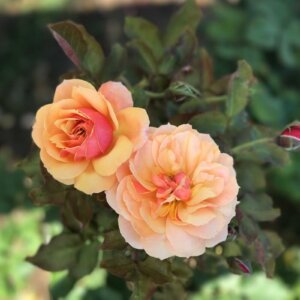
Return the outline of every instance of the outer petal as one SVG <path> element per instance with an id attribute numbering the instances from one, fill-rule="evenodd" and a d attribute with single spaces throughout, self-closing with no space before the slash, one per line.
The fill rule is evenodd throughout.
<path id="1" fill-rule="evenodd" d="M 115 177 L 113 176 L 104 177 L 97 174 L 92 165 L 91 163 L 90 166 L 81 174 L 75 179 L 75 182 L 74 187 L 79 190 L 87 194 L 99 193 L 105 190 L 109 189 L 114 185 L 115 181 Z"/>
<path id="2" fill-rule="evenodd" d="M 101 85 L 99 92 L 101 94 L 106 98 L 106 100 L 110 102 L 112 106 L 115 111 L 116 112 L 122 109 L 133 106 L 133 102 L 131 93 L 129 91 L 122 83 L 118 82 L 109 81 Z"/>
<path id="3" fill-rule="evenodd" d="M 107 105 L 105 100 L 100 94 L 95 91 L 97 90 L 92 90 L 87 88 L 81 87 L 74 87 L 73 90 L 72 95 L 72 99 L 76 100 L 82 103 L 82 107 L 85 108 L 91 107 L 106 116 L 108 116 L 108 110 Z"/>
<path id="4" fill-rule="evenodd" d="M 42 143 L 44 131 L 46 130 L 46 122 L 48 113 L 51 106 L 51 104 L 47 104 L 47 105 L 42 106 L 38 111 L 36 115 L 36 120 L 33 126 L 32 135 L 32 137 L 36 145 L 40 148 L 43 146 L 43 143 Z"/>
<path id="5" fill-rule="evenodd" d="M 185 229 L 184 226 L 179 226 L 175 225 L 172 221 L 168 220 L 166 224 L 166 235 L 168 240 L 174 249 L 174 255 L 183 257 L 187 257 L 199 255 L 204 253 L 205 250 L 205 246 L 204 242 L 200 239 L 187 233 L 184 229 Z"/>
<path id="6" fill-rule="evenodd" d="M 86 81 L 78 79 L 71 79 L 69 80 L 64 80 L 61 84 L 57 86 L 54 96 L 53 102 L 56 102 L 65 99 L 70 99 L 72 95 L 72 91 L 74 87 L 82 87 L 93 90 L 96 90 L 93 85 L 92 85 Z"/>
<path id="7" fill-rule="evenodd" d="M 57 161 L 47 154 L 47 153 L 43 148 L 40 153 L 40 156 L 43 163 L 48 172 L 57 180 L 62 179 L 71 179 L 76 177 L 80 175 L 87 167 L 89 163 L 88 161 L 83 161 L 66 163 Z"/>
<path id="8" fill-rule="evenodd" d="M 147 254 L 153 257 L 158 258 L 162 260 L 175 255 L 175 252 L 171 245 L 164 235 L 152 235 L 152 236 L 145 238 L 141 238 L 141 243 Z"/>
<path id="9" fill-rule="evenodd" d="M 121 235 L 123 236 L 127 243 L 128 243 L 133 247 L 137 249 L 141 249 L 143 248 L 141 242 L 140 243 L 140 238 L 139 236 L 130 223 L 121 216 L 119 216 L 118 222 Z"/>
<path id="10" fill-rule="evenodd" d="M 130 107 L 123 109 L 117 113 L 117 120 L 118 118 L 120 128 L 119 129 L 120 133 L 128 137 L 132 142 L 134 146 L 134 150 L 140 148 L 145 142 L 147 138 L 147 131 L 150 122 L 147 113 L 144 109 L 133 107 Z"/>
<path id="11" fill-rule="evenodd" d="M 93 160 L 93 165 L 98 174 L 104 176 L 109 176 L 115 173 L 119 166 L 120 166 L 125 162 L 128 160 L 132 153 L 133 146 L 129 139 L 128 138 L 124 136 L 120 136 L 117 140 L 112 150 L 107 154 L 97 159 Z"/>

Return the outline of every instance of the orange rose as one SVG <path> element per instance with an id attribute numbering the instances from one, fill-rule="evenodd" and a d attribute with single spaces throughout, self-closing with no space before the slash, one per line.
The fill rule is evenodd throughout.
<path id="1" fill-rule="evenodd" d="M 218 147 L 209 135 L 199 133 L 189 125 L 176 126 L 166 125 L 156 129 L 151 129 L 149 139 L 117 172 L 118 183 L 113 188 L 106 192 L 108 204 L 119 214 L 119 225 L 121 234 L 132 247 L 145 250 L 151 256 L 163 259 L 173 256 L 187 257 L 200 255 L 204 252 L 206 247 L 212 247 L 225 240 L 228 233 L 228 224 L 234 215 L 237 203 L 238 186 L 232 158 L 228 155 L 220 152 Z"/>
<path id="2" fill-rule="evenodd" d="M 68 185 L 74 184 L 75 188 L 87 194 L 98 193 L 112 187 L 115 182 L 115 175 L 117 168 L 129 158 L 133 152 L 143 145 L 146 139 L 146 131 L 149 125 L 149 117 L 144 109 L 132 107 L 133 103 L 131 95 L 127 88 L 118 82 L 108 82 L 103 84 L 98 91 L 89 83 L 82 80 L 64 80 L 57 88 L 54 97 L 53 103 L 41 107 L 37 113 L 32 132 L 33 140 L 40 149 L 40 157 L 47 171 L 57 180 Z"/>

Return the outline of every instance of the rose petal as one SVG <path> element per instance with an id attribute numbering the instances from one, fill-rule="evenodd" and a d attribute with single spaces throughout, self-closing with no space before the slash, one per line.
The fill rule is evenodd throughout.
<path id="1" fill-rule="evenodd" d="M 93 164 L 95 169 L 99 175 L 105 176 L 109 176 L 116 172 L 116 171 L 120 165 L 121 166 L 124 162 L 128 160 L 132 152 L 133 147 L 132 144 L 128 138 L 124 136 L 120 136 L 117 140 L 111 151 L 107 154 L 97 159 L 93 160 Z"/>
<path id="2" fill-rule="evenodd" d="M 32 137 L 35 143 L 39 148 L 43 147 L 43 135 L 47 127 L 47 123 L 46 122 L 48 113 L 51 106 L 51 104 L 49 104 L 42 106 L 37 112 L 36 116 L 36 120 L 33 126 L 32 133 Z"/>
<path id="3" fill-rule="evenodd" d="M 87 167 L 89 163 L 88 161 L 82 161 L 66 163 L 64 162 L 60 162 L 56 160 L 47 154 L 47 153 L 43 148 L 40 152 L 40 156 L 43 163 L 48 172 L 55 178 L 67 179 L 71 179 L 76 177 L 80 175 Z"/>
<path id="4" fill-rule="evenodd" d="M 94 193 L 99 193 L 109 189 L 113 186 L 115 182 L 115 178 L 114 176 L 110 176 L 106 177 L 100 176 L 96 173 L 91 163 L 88 168 L 75 179 L 75 182 L 74 187 L 79 190 L 85 193 L 90 195 Z"/>
<path id="5" fill-rule="evenodd" d="M 121 134 L 126 136 L 130 139 L 134 146 L 134 151 L 142 146 L 145 142 L 147 138 L 147 134 L 146 132 L 149 126 L 149 118 L 146 111 L 144 109 L 133 107 L 129 107 L 124 109 L 123 109 L 117 113 L 117 118 L 119 122 L 119 129 Z"/>
<path id="6" fill-rule="evenodd" d="M 72 98 L 72 92 L 74 87 L 83 87 L 92 90 L 96 91 L 96 90 L 93 85 L 86 81 L 78 79 L 70 79 L 68 80 L 64 80 L 61 84 L 57 86 L 54 96 L 53 102 L 56 102 L 64 99 L 68 99 Z"/>
<path id="7" fill-rule="evenodd" d="M 102 84 L 98 92 L 103 95 L 106 99 L 108 101 L 109 101 L 113 108 L 115 112 L 117 112 L 122 109 L 133 106 L 133 102 L 131 93 L 129 91 L 121 82 L 116 82 L 110 81 L 103 84 Z"/>
<path id="8" fill-rule="evenodd" d="M 205 246 L 204 242 L 200 239 L 193 236 L 187 233 L 182 226 L 178 226 L 174 224 L 171 220 L 167 220 L 166 227 L 166 236 L 167 238 L 174 250 L 174 254 L 177 256 L 183 257 L 187 257 L 199 255 L 203 254 L 205 251 Z"/>
<path id="9" fill-rule="evenodd" d="M 137 249 L 141 249 L 143 248 L 141 243 L 139 235 L 138 235 L 130 223 L 121 216 L 119 216 L 118 222 L 121 235 L 123 236 L 127 243 L 128 243 L 133 247 Z"/>

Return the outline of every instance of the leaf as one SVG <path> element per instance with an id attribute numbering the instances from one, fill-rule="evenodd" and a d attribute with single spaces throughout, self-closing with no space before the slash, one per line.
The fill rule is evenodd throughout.
<path id="1" fill-rule="evenodd" d="M 132 90 L 132 93 L 134 104 L 135 107 L 146 108 L 148 107 L 150 99 L 149 97 L 142 88 L 136 87 Z"/>
<path id="2" fill-rule="evenodd" d="M 258 225 L 255 221 L 242 211 L 240 207 L 238 207 L 237 210 L 237 217 L 239 228 L 239 233 L 242 238 L 243 238 L 250 244 L 256 239 L 259 233 L 259 229 L 260 230 Z"/>
<path id="3" fill-rule="evenodd" d="M 119 229 L 111 231 L 105 233 L 104 236 L 104 240 L 101 247 L 104 250 L 119 250 L 124 249 L 127 245 L 119 230 Z"/>
<path id="4" fill-rule="evenodd" d="M 83 245 L 80 250 L 78 256 L 76 263 L 76 264 L 72 265 L 69 271 L 71 276 L 77 279 L 81 278 L 89 274 L 94 270 L 98 263 L 99 251 L 100 250 L 99 243 L 98 241 L 94 241 L 90 243 Z"/>
<path id="5" fill-rule="evenodd" d="M 218 111 L 210 111 L 212 112 L 208 112 L 200 114 L 199 114 L 190 119 L 189 122 L 192 126 L 200 132 L 203 133 L 208 133 L 214 136 L 220 134 L 224 133 L 225 129 L 226 129 L 227 121 L 225 115 Z"/>
<path id="6" fill-rule="evenodd" d="M 54 286 L 51 286 L 50 291 L 51 298 L 52 300 L 56 300 L 64 298 L 68 295 L 73 288 L 77 280 L 76 279 L 71 277 L 68 275 L 64 276 L 59 282 L 55 283 Z"/>
<path id="7" fill-rule="evenodd" d="M 176 96 L 181 96 L 185 97 L 194 98 L 200 97 L 200 92 L 195 88 L 191 85 L 185 82 L 178 81 L 172 83 L 169 88 L 170 93 Z"/>
<path id="8" fill-rule="evenodd" d="M 226 115 L 230 118 L 236 115 L 242 111 L 246 106 L 248 102 L 250 93 L 250 89 L 251 83 L 253 79 L 253 75 L 251 67 L 246 63 L 248 62 L 241 60 L 238 64 L 238 70 L 233 74 L 231 84 L 228 93 L 228 99 L 226 103 Z"/>
<path id="9" fill-rule="evenodd" d="M 49 243 L 40 247 L 35 255 L 31 257 L 27 257 L 26 260 L 31 263 L 45 270 L 53 272 L 60 271 L 64 270 L 69 268 L 76 263 L 77 257 L 78 252 L 82 244 L 82 241 L 79 235 L 70 233 L 63 233 L 59 235 L 54 237 L 53 237 Z"/>
<path id="10" fill-rule="evenodd" d="M 273 208 L 273 202 L 271 198 L 267 194 L 263 194 L 251 195 L 247 194 L 247 195 L 243 197 L 241 201 L 240 208 L 245 213 L 250 216 L 255 220 L 260 221 L 272 221 L 277 218 L 280 214 L 280 209 L 277 209 Z"/>
<path id="11" fill-rule="evenodd" d="M 298 19 L 294 19 L 287 24 L 286 25 L 284 29 L 283 35 L 280 42 L 279 49 L 279 54 L 281 59 L 285 65 L 292 68 L 296 66 L 299 66 L 300 50 L 300 40 L 299 36 L 300 22 Z"/>
<path id="12" fill-rule="evenodd" d="M 125 254 L 125 251 L 104 251 L 103 253 L 103 257 L 101 263 L 101 267 L 106 269 L 111 273 L 116 276 L 123 278 L 126 280 L 131 280 L 135 278 L 136 270 L 136 266 L 132 259 L 130 255 L 129 256 Z"/>
<path id="13" fill-rule="evenodd" d="M 244 192 L 246 191 L 249 192 L 257 192 L 264 189 L 266 187 L 266 183 L 265 174 L 262 168 L 262 167 L 257 164 L 251 163 L 242 163 L 237 166 L 236 171 L 237 169 L 237 176 L 239 184 Z"/>
<path id="14" fill-rule="evenodd" d="M 153 282 L 148 278 L 141 275 L 135 280 L 132 294 L 130 298 L 130 300 L 137 300 L 152 299 L 152 294 L 155 290 L 156 287 L 155 286 Z"/>
<path id="15" fill-rule="evenodd" d="M 95 78 L 100 75 L 101 70 L 103 65 L 104 57 L 103 51 L 101 47 L 95 39 L 95 38 L 90 35 L 83 26 L 75 23 L 71 21 L 65 21 L 52 24 L 48 26 L 52 34 L 65 53 L 76 66 L 82 69 L 87 72 Z"/>
<path id="16" fill-rule="evenodd" d="M 207 107 L 207 103 L 204 102 L 199 99 L 192 99 L 190 100 L 184 101 L 183 104 L 180 105 L 179 109 L 179 113 L 184 114 L 188 114 L 195 113 L 199 112 L 203 110 Z"/>
<path id="17" fill-rule="evenodd" d="M 76 190 L 72 190 L 67 193 L 66 200 L 66 204 L 68 204 L 77 220 L 81 223 L 83 227 L 87 225 L 91 220 L 93 216 L 93 207 L 91 198 L 84 194 Z"/>
<path id="18" fill-rule="evenodd" d="M 104 63 L 103 69 L 101 73 L 101 81 L 104 82 L 118 78 L 118 77 L 122 72 L 126 62 L 127 54 L 126 49 L 119 44 L 115 44 L 112 48 L 110 53 Z"/>
<path id="19" fill-rule="evenodd" d="M 188 29 L 195 31 L 200 21 L 201 13 L 199 8 L 194 0 L 187 0 L 180 10 L 175 13 L 171 18 L 168 25 L 164 35 L 164 43 L 166 47 L 170 47 L 174 45 L 182 34 Z"/>
<path id="20" fill-rule="evenodd" d="M 170 265 L 169 261 L 166 260 L 162 261 L 152 257 L 149 256 L 143 261 L 138 262 L 139 269 L 141 273 L 142 273 L 149 278 L 151 278 L 151 282 L 152 281 L 157 284 L 163 284 L 172 281 L 171 265 Z"/>
<path id="21" fill-rule="evenodd" d="M 162 56 L 164 51 L 158 28 L 150 22 L 144 19 L 137 17 L 126 17 L 125 22 L 125 32 L 127 36 L 133 39 L 137 39 L 142 41 L 151 51 L 158 62 Z"/>
<path id="22" fill-rule="evenodd" d="M 257 158 L 263 162 L 267 162 L 270 163 L 275 166 L 283 166 L 289 163 L 290 161 L 290 157 L 287 151 L 280 147 L 275 144 L 268 144 L 264 145 L 258 145 L 254 148 L 252 150 L 252 155 L 254 154 Z"/>
<path id="23" fill-rule="evenodd" d="M 193 272 L 191 268 L 189 267 L 188 263 L 181 258 L 177 258 L 177 257 L 173 259 L 171 263 L 171 270 L 174 276 L 176 276 L 177 279 L 184 283 L 193 276 Z"/>
<path id="24" fill-rule="evenodd" d="M 148 71 L 153 74 L 157 73 L 158 62 L 156 60 L 153 54 L 149 48 L 143 41 L 136 39 L 131 41 L 128 44 L 128 46 L 136 50 L 142 59 L 144 64 L 146 64 Z"/>

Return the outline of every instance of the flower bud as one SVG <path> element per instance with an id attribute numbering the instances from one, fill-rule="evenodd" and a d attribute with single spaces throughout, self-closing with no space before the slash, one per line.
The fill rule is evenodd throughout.
<path id="1" fill-rule="evenodd" d="M 290 125 L 285 129 L 283 131 L 277 138 L 277 144 L 282 147 L 289 151 L 296 151 L 300 149 L 300 123 L 298 122 Z"/>

